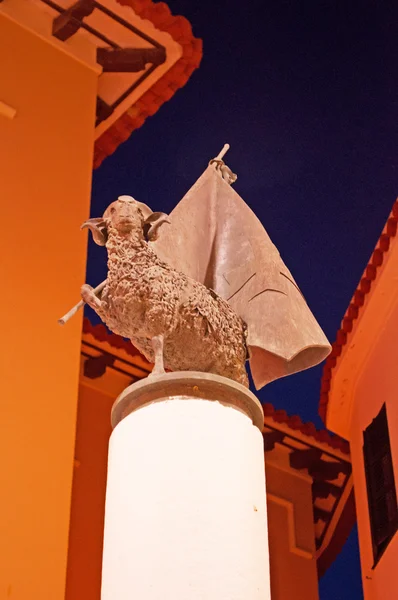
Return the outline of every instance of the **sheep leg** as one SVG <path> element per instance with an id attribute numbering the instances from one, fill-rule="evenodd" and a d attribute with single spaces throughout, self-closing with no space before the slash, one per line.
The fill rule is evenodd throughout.
<path id="1" fill-rule="evenodd" d="M 154 353 L 154 367 L 152 371 L 151 375 L 159 375 L 165 373 L 164 364 L 163 354 L 164 342 L 164 335 L 156 335 L 151 340 L 152 346 Z"/>
<path id="2" fill-rule="evenodd" d="M 107 311 L 103 301 L 99 299 L 94 290 L 90 285 L 84 284 L 81 289 L 81 296 L 83 301 L 94 310 L 97 314 L 102 320 L 102 321 L 106 322 L 107 318 Z"/>
<path id="3" fill-rule="evenodd" d="M 81 288 L 81 294 L 82 300 L 96 312 L 101 311 L 102 305 L 101 300 L 96 296 L 92 287 L 88 284 L 84 284 Z"/>

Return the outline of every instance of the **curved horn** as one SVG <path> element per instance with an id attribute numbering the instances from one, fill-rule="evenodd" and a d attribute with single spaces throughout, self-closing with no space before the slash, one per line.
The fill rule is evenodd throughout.
<path id="1" fill-rule="evenodd" d="M 152 214 L 154 214 L 152 210 L 145 204 L 137 201 L 135 201 L 137 206 L 139 207 L 143 214 L 144 218 L 144 219 L 148 219 Z"/>
<path id="2" fill-rule="evenodd" d="M 91 232 L 95 243 L 101 246 L 105 246 L 107 239 L 107 232 L 106 225 L 103 218 L 91 218 L 86 221 L 81 225 L 81 229 L 88 228 Z"/>
<path id="3" fill-rule="evenodd" d="M 146 219 L 143 226 L 144 236 L 147 241 L 154 241 L 157 239 L 158 231 L 159 227 L 164 223 L 170 223 L 170 221 L 167 214 L 160 212 L 152 212 Z"/>

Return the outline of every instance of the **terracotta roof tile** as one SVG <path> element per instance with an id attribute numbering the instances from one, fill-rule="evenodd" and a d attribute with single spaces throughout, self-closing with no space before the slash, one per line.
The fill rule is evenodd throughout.
<path id="1" fill-rule="evenodd" d="M 198 68 L 202 57 L 202 41 L 193 36 L 192 28 L 188 20 L 181 16 L 173 16 L 167 4 L 160 2 L 155 4 L 152 0 L 117 0 L 120 4 L 131 7 L 139 17 L 150 20 L 156 28 L 169 33 L 173 39 L 181 45 L 183 53 L 180 59 L 145 93 L 139 99 L 134 105 L 103 133 L 95 143 L 94 160 L 94 168 L 99 167 L 103 160 L 115 151 L 119 145 L 125 141 L 134 130 L 142 126 L 148 116 L 155 114 L 162 104 L 169 100 L 175 93 L 179 89 L 185 85 L 194 70 Z"/>
<path id="2" fill-rule="evenodd" d="M 102 324 L 92 325 L 88 319 L 84 317 L 83 324 L 83 333 L 92 335 L 97 341 L 105 342 L 115 348 L 124 350 L 128 354 L 131 356 L 141 356 L 140 352 L 134 347 L 130 341 L 109 332 L 107 328 Z M 147 360 L 143 357 L 144 360 Z"/>
<path id="3" fill-rule="evenodd" d="M 397 233 L 398 211 L 398 198 L 394 204 L 392 210 L 381 235 L 351 301 L 342 321 L 341 327 L 337 333 L 336 340 L 332 346 L 332 351 L 325 363 L 321 384 L 321 391 L 319 407 L 319 413 L 324 422 L 326 422 L 328 400 L 328 396 L 330 388 L 330 382 L 333 376 L 333 371 L 337 363 L 337 358 L 340 356 L 349 336 L 353 329 L 355 322 L 364 303 L 367 294 L 371 291 L 373 282 L 376 280 L 379 268 L 383 263 L 384 256 L 389 250 L 391 239 L 395 237 Z"/>
<path id="4" fill-rule="evenodd" d="M 349 454 L 350 450 L 348 442 L 341 438 L 332 434 L 326 430 L 317 430 L 315 426 L 312 422 L 303 423 L 301 419 L 298 415 L 289 416 L 285 410 L 275 409 L 272 404 L 266 402 L 263 407 L 265 417 L 271 417 L 276 422 L 286 424 L 291 430 L 299 431 L 303 434 L 313 437 L 316 441 L 327 444 L 333 448 L 339 450 L 345 454 Z"/>

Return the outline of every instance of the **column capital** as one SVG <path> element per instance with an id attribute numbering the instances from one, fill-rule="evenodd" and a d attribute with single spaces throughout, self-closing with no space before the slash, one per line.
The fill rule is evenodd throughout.
<path id="1" fill-rule="evenodd" d="M 262 407 L 259 401 L 251 391 L 235 381 L 215 374 L 189 371 L 183 371 L 145 378 L 127 387 L 119 396 L 113 405 L 111 419 L 113 429 L 122 420 L 131 413 L 143 407 L 156 402 L 168 401 L 174 399 L 198 400 L 215 401 L 225 406 L 233 407 L 247 415 L 252 421 L 254 425 L 262 432 L 264 421 L 264 416 Z"/>

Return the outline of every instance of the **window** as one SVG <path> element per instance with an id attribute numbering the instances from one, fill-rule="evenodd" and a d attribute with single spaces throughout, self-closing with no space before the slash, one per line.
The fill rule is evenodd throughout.
<path id="1" fill-rule="evenodd" d="M 363 449 L 369 508 L 374 560 L 375 566 L 397 530 L 398 526 L 398 509 L 388 427 L 386 406 L 384 404 L 378 415 L 363 433 L 364 443 Z"/>

